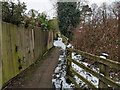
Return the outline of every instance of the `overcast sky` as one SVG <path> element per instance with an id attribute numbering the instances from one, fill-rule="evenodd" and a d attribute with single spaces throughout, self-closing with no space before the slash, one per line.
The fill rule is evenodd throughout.
<path id="1" fill-rule="evenodd" d="M 27 7 L 28 10 L 26 11 L 30 10 L 31 9 L 39 10 L 40 13 L 44 12 L 48 15 L 49 15 L 51 19 L 55 14 L 55 10 L 53 8 L 52 2 L 50 1 L 58 1 L 56 0 L 19 0 L 26 3 Z M 98 6 L 104 2 L 107 2 L 108 4 L 116 0 L 88 0 L 89 2 L 89 4 L 96 3 Z M 16 1 L 18 0 L 14 0 L 12 1 Z M 74 1 L 75 0 L 73 0 L 73 1 Z"/>

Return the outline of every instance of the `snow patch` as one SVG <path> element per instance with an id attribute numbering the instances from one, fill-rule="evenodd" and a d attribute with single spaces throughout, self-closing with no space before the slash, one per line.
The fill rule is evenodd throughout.
<path id="1" fill-rule="evenodd" d="M 106 56 L 110 56 L 106 53 L 102 53 L 102 55 Z"/>
<path id="2" fill-rule="evenodd" d="M 64 51 L 66 48 L 65 44 L 61 41 L 54 41 L 54 46 L 59 47 L 61 47 Z"/>
<path id="3" fill-rule="evenodd" d="M 100 56 L 100 58 L 106 59 L 106 57 L 104 56 Z"/>

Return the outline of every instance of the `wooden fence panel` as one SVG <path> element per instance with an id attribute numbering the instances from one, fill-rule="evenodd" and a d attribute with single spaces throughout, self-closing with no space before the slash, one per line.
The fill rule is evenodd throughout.
<path id="1" fill-rule="evenodd" d="M 87 58 L 95 60 L 100 63 L 104 64 L 108 66 L 110 66 L 117 69 L 118 70 L 120 70 L 120 62 L 117 62 L 112 60 L 100 58 L 99 56 L 94 56 L 96 55 L 91 54 L 81 51 L 74 49 L 68 48 L 68 51 L 74 52 L 81 55 L 82 56 L 83 56 Z"/>
<path id="2" fill-rule="evenodd" d="M 83 81 L 91 88 L 95 89 L 96 87 L 86 79 L 74 70 L 71 68 L 70 67 L 71 72 L 72 72 L 79 78 Z"/>
<path id="3" fill-rule="evenodd" d="M 108 78 L 101 75 L 95 71 L 94 71 L 91 69 L 80 63 L 74 60 L 75 59 L 68 58 L 68 60 L 69 60 L 77 65 L 82 68 L 86 71 L 90 73 L 104 82 L 108 85 L 110 85 L 116 88 L 120 88 L 120 84 L 115 83 L 114 81 Z"/>
<path id="4" fill-rule="evenodd" d="M 2 25 L 0 21 L 0 90 L 2 87 Z"/>
<path id="5" fill-rule="evenodd" d="M 77 84 L 75 80 L 70 76 L 67 77 L 72 81 L 72 83 L 76 85 L 76 87 L 82 90 L 82 89 L 79 84 Z"/>
<path id="6" fill-rule="evenodd" d="M 49 31 L 45 32 L 47 31 L 42 32 L 41 29 L 42 28 L 36 28 L 32 29 L 31 26 L 26 29 L 22 25 L 18 27 L 15 25 L 8 23 L 2 22 L 2 38 L 0 48 L 2 45 L 2 64 L 3 62 L 2 69 L 2 84 L 1 86 L 5 85 L 8 81 L 14 77 L 22 71 L 24 70 L 32 64 L 40 57 L 41 57 L 46 50 L 47 50 L 48 40 L 49 37 L 48 36 Z"/>
<path id="7" fill-rule="evenodd" d="M 101 81 L 103 82 L 101 83 L 100 81 L 99 86 L 99 88 L 108 88 L 108 84 L 109 85 L 113 87 L 118 89 L 120 88 L 120 84 L 119 84 L 115 82 L 109 78 L 109 71 L 108 71 L 110 67 L 112 67 L 118 70 L 119 72 L 120 68 L 120 62 L 117 62 L 112 60 L 100 58 L 101 57 L 88 53 L 78 50 L 70 48 L 67 48 L 66 53 L 66 57 L 67 55 L 66 59 L 67 67 L 69 66 L 69 63 L 67 62 L 71 62 L 77 65 L 81 68 L 85 70 L 85 71 L 90 73 L 96 77 Z M 81 55 L 82 56 L 86 58 L 91 59 L 97 61 L 100 65 L 100 72 L 102 73 L 96 73 L 98 72 L 94 71 L 91 69 L 87 67 L 79 62 L 78 62 L 70 57 L 69 52 L 72 52 L 70 53 L 74 52 Z M 87 85 L 92 88 L 93 87 L 94 89 L 94 85 L 93 85 L 87 81 L 74 70 L 72 68 L 70 65 L 71 68 L 67 68 L 71 70 L 72 71 L 67 70 L 67 76 L 71 78 L 68 78 L 78 87 L 79 87 L 73 79 L 69 73 L 74 73 L 74 75 L 76 75 L 82 80 L 85 82 L 86 82 Z M 67 40 L 64 41 L 68 42 Z M 62 38 L 64 38 L 63 36 Z"/>

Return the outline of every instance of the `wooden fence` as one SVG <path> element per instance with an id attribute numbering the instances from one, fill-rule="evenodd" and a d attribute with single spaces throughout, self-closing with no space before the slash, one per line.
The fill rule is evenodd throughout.
<path id="1" fill-rule="evenodd" d="M 2 54 L 1 49 L 1 42 L 0 44 L 0 68 L 2 65 L 2 58 L 1 55 L 2 57 L 1 52 Z M 2 27 L 0 23 L 0 43 L 2 39 L 2 29 L 1 31 Z"/>
<path id="2" fill-rule="evenodd" d="M 62 41 L 66 46 L 67 44 L 68 38 L 63 35 L 61 35 L 62 39 Z"/>
<path id="3" fill-rule="evenodd" d="M 100 58 L 99 56 L 93 55 L 85 52 L 70 48 L 67 48 L 66 52 L 67 58 L 66 56 L 67 68 L 67 75 L 68 77 L 72 82 L 73 83 L 77 86 L 76 87 L 80 88 L 80 85 L 76 83 L 72 76 L 73 76 L 73 74 L 75 75 L 88 85 L 88 87 L 92 88 L 94 89 L 98 87 L 95 86 L 90 82 L 82 76 L 76 71 L 72 68 L 71 63 L 73 63 L 77 65 L 81 68 L 85 70 L 87 72 L 88 72 L 93 75 L 99 79 L 99 87 L 97 88 L 108 88 L 108 84 L 109 85 L 114 88 L 120 88 L 120 84 L 117 83 L 109 78 L 109 67 L 112 67 L 118 70 L 120 70 L 120 63 L 112 60 Z M 75 61 L 77 60 L 72 59 L 72 52 L 75 52 L 76 54 L 80 54 L 80 55 L 89 59 L 96 60 L 99 64 L 100 68 L 98 69 L 100 69 L 100 73 L 97 72 L 88 67 L 87 68 L 84 64 L 80 64 L 82 63 Z"/>
<path id="4" fill-rule="evenodd" d="M 0 58 L 0 70 L 2 69 L 2 73 L 0 71 L 0 77 L 3 76 L 0 79 L 1 84 L 0 82 L 0 88 L 6 85 L 6 83 L 21 72 L 23 71 L 31 65 L 35 63 L 36 61 L 42 57 L 45 52 L 53 46 L 53 32 L 47 31 L 42 31 L 41 28 L 36 27 L 32 28 L 30 25 L 27 29 L 22 25 L 21 25 L 18 27 L 15 25 L 9 23 L 3 22 L 2 23 L 2 29 L 0 30 L 0 34 L 3 34 L 1 35 L 0 35 L 2 38 L 0 41 L 0 49 L 1 47 L 0 53 L 2 54 Z M 1 67 L 1 63 L 2 61 L 2 66 Z M 1 29 L 1 25 L 0 27 Z M 1 59 L 2 56 L 2 60 Z"/>

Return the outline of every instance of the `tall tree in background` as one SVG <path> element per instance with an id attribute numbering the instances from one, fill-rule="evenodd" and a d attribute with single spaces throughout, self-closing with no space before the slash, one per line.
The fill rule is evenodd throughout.
<path id="1" fill-rule="evenodd" d="M 57 10 L 58 16 L 58 20 L 59 28 L 62 34 L 69 38 L 71 41 L 72 38 L 72 34 L 73 36 L 72 31 L 79 23 L 80 21 L 80 12 L 78 8 L 77 10 L 77 3 L 75 2 L 58 2 L 57 5 L 58 5 Z"/>
<path id="2" fill-rule="evenodd" d="M 92 4 L 92 6 L 81 6 L 80 10 L 81 12 L 81 22 L 79 26 L 78 26 L 74 32 L 74 39 L 73 41 L 75 48 L 80 50 L 83 51 L 94 54 L 99 56 L 103 52 L 109 54 L 109 59 L 118 61 L 120 56 L 118 52 L 119 48 L 120 41 L 119 28 L 119 13 L 120 8 L 119 7 L 120 3 L 119 1 L 117 2 L 118 1 L 114 2 L 109 5 L 105 3 L 98 7 L 96 4 Z M 83 17 L 85 17 L 85 22 L 83 21 L 84 19 Z M 87 15 L 85 14 L 89 14 L 90 13 L 92 15 Z M 92 10 L 92 14 L 91 12 L 87 12 Z M 91 10 L 89 9 L 90 7 L 91 9 Z M 90 18 L 89 20 L 87 19 Z"/>

